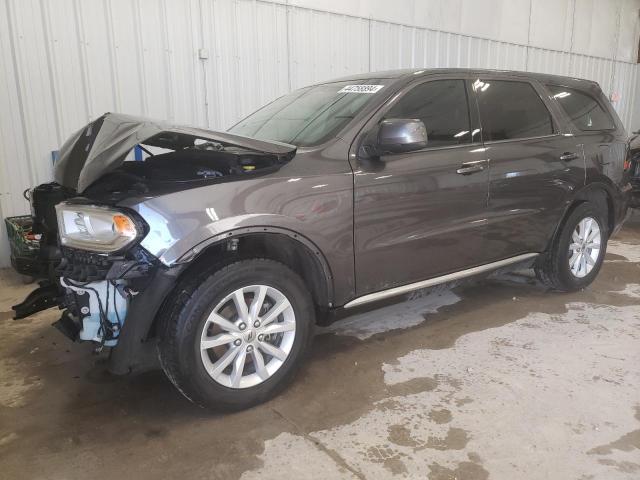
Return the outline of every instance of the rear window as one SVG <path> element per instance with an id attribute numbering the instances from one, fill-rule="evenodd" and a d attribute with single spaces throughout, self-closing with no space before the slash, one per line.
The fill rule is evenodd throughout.
<path id="1" fill-rule="evenodd" d="M 595 98 L 585 93 L 572 89 L 561 86 L 551 85 L 546 85 L 554 99 L 556 99 L 566 113 L 577 128 L 584 131 L 612 130 L 616 127 L 611 117 Z"/>
<path id="2" fill-rule="evenodd" d="M 489 80 L 483 81 L 477 79 L 472 86 L 477 95 L 483 130 L 483 141 L 509 140 L 513 139 L 537 137 L 553 134 L 554 130 L 551 115 L 532 85 L 526 82 Z"/>

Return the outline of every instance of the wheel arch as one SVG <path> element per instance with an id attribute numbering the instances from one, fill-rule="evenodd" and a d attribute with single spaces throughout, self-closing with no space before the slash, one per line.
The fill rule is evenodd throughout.
<path id="1" fill-rule="evenodd" d="M 334 291 L 333 286 L 333 277 L 329 264 L 321 250 L 313 242 L 303 235 L 287 229 L 275 227 L 246 227 L 233 230 L 211 237 L 190 250 L 178 263 L 188 263 L 181 276 L 189 275 L 214 268 L 230 260 L 240 258 L 268 258 L 283 263 L 301 276 L 309 289 L 315 304 L 320 308 L 328 308 L 333 306 Z"/>
<path id="2" fill-rule="evenodd" d="M 578 205 L 587 202 L 597 205 L 606 216 L 607 229 L 609 234 L 613 230 L 615 222 L 615 213 L 612 193 L 607 185 L 602 183 L 592 183 L 579 190 L 574 196 L 565 209 L 560 221 L 557 225 L 553 234 L 547 245 L 547 251 L 561 232 L 568 218 Z"/>
<path id="3" fill-rule="evenodd" d="M 608 185 L 601 183 L 593 183 L 586 186 L 576 193 L 573 204 L 573 208 L 571 210 L 579 203 L 590 202 L 597 206 L 607 216 L 606 221 L 609 234 L 613 231 L 615 224 L 615 215 L 613 193 Z M 565 215 L 565 219 L 570 212 L 569 210 Z"/>

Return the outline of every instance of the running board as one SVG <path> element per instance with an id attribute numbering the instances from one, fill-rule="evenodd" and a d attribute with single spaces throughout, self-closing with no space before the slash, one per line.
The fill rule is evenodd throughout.
<path id="1" fill-rule="evenodd" d="M 385 290 L 358 297 L 344 305 L 344 308 L 351 308 L 372 302 L 377 301 L 418 290 L 438 285 L 454 281 L 495 270 L 533 258 L 539 255 L 538 253 L 527 253 L 495 262 L 483 265 L 422 281 Z"/>

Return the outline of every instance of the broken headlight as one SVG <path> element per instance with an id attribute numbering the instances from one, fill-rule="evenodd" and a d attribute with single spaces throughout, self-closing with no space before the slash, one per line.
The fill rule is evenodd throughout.
<path id="1" fill-rule="evenodd" d="M 107 207 L 91 205 L 81 205 L 64 202 L 56 205 L 60 241 L 63 246 L 102 253 L 111 253 L 122 249 L 136 240 L 143 234 L 141 225 L 131 215 Z"/>

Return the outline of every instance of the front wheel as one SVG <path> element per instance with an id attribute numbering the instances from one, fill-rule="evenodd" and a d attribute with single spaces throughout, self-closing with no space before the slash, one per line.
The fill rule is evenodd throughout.
<path id="1" fill-rule="evenodd" d="M 175 386 L 188 398 L 200 406 L 216 409 L 236 410 L 246 408 L 271 398 L 289 383 L 302 360 L 311 340 L 315 320 L 312 299 L 301 278 L 283 264 L 265 259 L 251 259 L 236 262 L 183 286 L 175 299 L 167 303 L 172 306 L 161 322 L 159 350 L 162 367 Z"/>
<path id="2" fill-rule="evenodd" d="M 549 251 L 540 257 L 535 267 L 536 274 L 539 280 L 546 285 L 559 291 L 575 291 L 590 285 L 597 275 L 603 263 L 606 250 L 608 236 L 605 215 L 592 204 L 587 202 L 579 205 L 573 210 L 566 220 L 559 234 L 554 240 Z"/>

